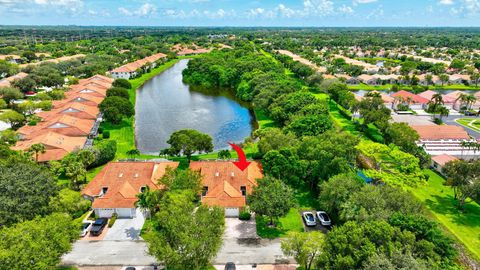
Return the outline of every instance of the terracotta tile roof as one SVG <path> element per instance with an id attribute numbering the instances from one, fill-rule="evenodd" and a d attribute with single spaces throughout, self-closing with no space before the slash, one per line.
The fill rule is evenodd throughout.
<path id="1" fill-rule="evenodd" d="M 418 95 L 427 99 L 430 100 L 433 98 L 433 94 L 434 96 L 437 92 L 431 90 L 427 90 L 419 94 Z M 457 99 L 449 96 L 443 95 L 442 96 L 443 102 L 447 104 L 452 103 L 454 103 L 456 100 Z"/>
<path id="2" fill-rule="evenodd" d="M 149 186 L 153 190 L 161 188 L 157 183 L 158 179 L 163 176 L 167 167 L 178 168 L 178 162 L 110 162 L 89 182 L 82 192 L 83 195 L 87 195 L 95 198 L 92 207 L 95 208 L 132 208 L 137 200 L 136 195 L 140 193 L 140 189 L 145 186 Z M 108 188 L 107 192 L 102 197 L 98 197 L 101 193 L 104 187 Z"/>
<path id="3" fill-rule="evenodd" d="M 138 69 L 144 66 L 148 63 L 152 63 L 155 62 L 160 59 L 165 58 L 168 56 L 162 53 L 158 53 L 151 56 L 132 62 L 119 67 L 112 70 L 111 73 L 129 73 L 134 72 Z"/>
<path id="4" fill-rule="evenodd" d="M 429 102 L 429 100 L 428 99 L 412 93 L 404 90 L 401 90 L 391 95 L 393 98 L 398 97 L 406 99 L 410 99 L 413 103 L 418 104 L 425 104 Z"/>
<path id="5" fill-rule="evenodd" d="M 433 126 L 429 125 L 419 126 L 412 125 L 411 127 L 416 130 L 419 135 L 421 140 L 450 140 L 448 139 L 457 140 L 468 140 L 471 138 L 468 134 L 463 128 L 459 126 L 447 125 L 441 125 Z"/>
<path id="6" fill-rule="evenodd" d="M 32 63 L 28 63 L 19 65 L 20 68 L 22 68 L 26 67 L 30 65 L 40 65 L 40 64 L 49 62 L 54 63 L 58 63 L 74 59 L 85 57 L 87 55 L 81 54 L 75 54 L 77 55 L 65 56 L 53 59 L 49 59 L 37 62 Z"/>
<path id="7" fill-rule="evenodd" d="M 75 102 L 87 105 L 88 106 L 97 106 L 102 102 L 104 98 L 102 97 L 92 95 L 88 94 L 69 92 L 65 92 L 65 98 L 66 99 L 53 101 L 53 107 L 56 108 L 61 107 L 71 102 Z"/>
<path id="8" fill-rule="evenodd" d="M 12 82 L 16 80 L 19 80 L 24 78 L 28 76 L 28 74 L 24 72 L 21 72 L 17 74 L 0 80 L 0 87 L 10 87 Z"/>
<path id="9" fill-rule="evenodd" d="M 26 139 L 31 139 L 37 136 L 51 131 L 68 136 L 76 137 L 83 136 L 88 136 L 93 126 L 94 126 L 95 120 L 77 118 L 70 116 L 66 114 L 60 114 L 50 117 L 52 118 L 45 119 L 34 126 L 28 126 L 28 125 L 21 127 L 18 131 L 18 133 L 26 137 Z"/>
<path id="10" fill-rule="evenodd" d="M 97 84 L 93 85 L 75 85 L 71 87 L 69 91 L 67 91 L 67 93 L 84 94 L 88 94 L 101 97 L 105 97 L 106 95 L 107 90 L 109 87 L 102 86 Z"/>
<path id="11" fill-rule="evenodd" d="M 444 97 L 447 97 L 455 99 L 455 100 L 458 99 L 461 94 L 464 94 L 464 92 L 456 90 L 457 91 L 454 91 L 444 95 Z"/>
<path id="12" fill-rule="evenodd" d="M 434 156 L 433 155 L 432 160 L 442 166 L 443 166 L 447 163 L 451 161 L 459 160 L 458 159 L 457 157 L 451 156 L 447 154 L 441 154 L 443 155 Z"/>
<path id="13" fill-rule="evenodd" d="M 112 84 L 113 83 L 115 79 L 114 79 L 110 77 L 105 76 L 97 74 L 89 78 L 80 80 L 79 82 L 80 84 L 84 82 L 104 82 Z"/>
<path id="14" fill-rule="evenodd" d="M 417 94 L 420 96 L 429 100 L 431 100 L 433 96 L 433 95 L 437 94 L 437 92 L 430 90 L 426 90 L 428 91 L 425 91 L 421 93 Z"/>
<path id="15" fill-rule="evenodd" d="M 12 147 L 12 149 L 17 150 L 22 150 L 26 151 L 31 145 L 36 144 L 43 144 L 46 149 L 46 153 L 39 154 L 39 162 L 42 162 L 52 160 L 59 160 L 69 153 L 75 150 L 80 149 L 84 146 L 86 141 L 86 137 L 73 137 L 67 136 L 54 132 L 48 132 L 41 135 L 35 137 L 30 140 L 22 141 L 17 142 L 16 146 Z"/>
<path id="16" fill-rule="evenodd" d="M 96 119 L 99 112 L 98 107 L 93 106 L 89 106 L 81 103 L 75 102 L 70 102 L 65 104 L 61 107 L 56 108 L 50 111 L 41 112 L 36 114 L 43 119 L 48 119 L 56 115 L 61 114 L 67 114 L 77 118 L 88 119 Z"/>
<path id="17" fill-rule="evenodd" d="M 205 196 L 202 196 L 202 203 L 212 206 L 231 207 L 242 207 L 246 205 L 246 200 L 241 191 L 241 187 L 245 185 L 247 194 L 251 192 L 256 183 L 256 179 L 264 177 L 260 163 L 253 161 L 248 168 L 244 171 L 239 170 L 232 162 L 226 161 L 193 161 L 189 164 L 191 169 L 200 171 L 203 177 L 203 186 L 209 187 Z"/>

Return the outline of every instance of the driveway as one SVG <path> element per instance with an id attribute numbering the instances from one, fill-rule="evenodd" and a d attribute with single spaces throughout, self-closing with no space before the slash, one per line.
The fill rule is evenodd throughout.
<path id="1" fill-rule="evenodd" d="M 228 262 L 233 262 L 238 265 L 267 264 L 273 264 L 295 262 L 290 258 L 286 258 L 281 250 L 280 239 L 275 239 L 271 240 L 267 239 L 262 239 L 257 236 L 255 220 L 253 216 L 250 221 L 241 221 L 236 218 L 226 218 L 225 223 L 226 227 L 223 238 L 223 243 L 221 249 L 214 260 L 214 265 L 223 265 Z"/>
<path id="2" fill-rule="evenodd" d="M 105 265 L 109 266 L 144 265 L 152 265 L 157 261 L 151 256 L 146 253 L 147 249 L 146 243 L 142 241 L 110 241 L 104 240 L 102 241 L 78 241 L 74 243 L 72 251 L 62 257 L 62 264 L 66 265 L 89 266 L 98 266 Z"/>
<path id="3" fill-rule="evenodd" d="M 117 241 L 126 241 L 131 240 L 129 241 L 141 240 L 140 233 L 142 228 L 145 221 L 144 215 L 142 213 L 139 209 L 136 209 L 136 218 L 127 219 L 129 218 L 121 219 L 117 219 L 112 227 L 109 229 L 104 238 L 104 240 Z"/>
<path id="4" fill-rule="evenodd" d="M 145 221 L 143 214 L 138 209 L 136 217 L 131 219 L 117 219 L 111 228 L 106 227 L 101 237 L 93 238 L 85 238 L 74 243 L 72 251 L 62 257 L 62 264 L 68 265 L 87 266 L 115 266 L 138 265 L 150 265 L 155 263 L 155 259 L 151 256 L 147 254 L 147 244 L 141 239 L 140 234 L 141 229 Z"/>

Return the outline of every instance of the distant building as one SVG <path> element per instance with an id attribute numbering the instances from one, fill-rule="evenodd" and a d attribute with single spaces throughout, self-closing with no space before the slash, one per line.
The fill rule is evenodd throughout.
<path id="1" fill-rule="evenodd" d="M 157 65 L 157 61 L 164 59 L 168 56 L 162 53 L 158 53 L 153 55 L 121 66 L 110 71 L 111 76 L 116 79 L 122 78 L 127 80 L 135 77 L 138 75 L 138 70 L 145 68 L 155 68 Z"/>

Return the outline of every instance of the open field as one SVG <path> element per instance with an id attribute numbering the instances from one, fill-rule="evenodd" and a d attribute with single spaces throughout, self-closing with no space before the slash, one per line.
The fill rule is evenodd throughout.
<path id="1" fill-rule="evenodd" d="M 440 175 L 430 170 L 425 171 L 430 176 L 426 186 L 422 187 L 412 188 L 411 191 L 416 197 L 422 201 L 432 215 L 440 223 L 467 248 L 470 253 L 474 255 L 478 259 L 480 259 L 480 205 L 474 202 L 470 202 L 465 205 L 465 209 L 462 213 L 456 206 L 452 188 L 444 185 L 444 180 Z"/>

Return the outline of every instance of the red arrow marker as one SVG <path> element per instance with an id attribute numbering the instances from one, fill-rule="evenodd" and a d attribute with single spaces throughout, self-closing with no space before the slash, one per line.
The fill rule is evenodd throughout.
<path id="1" fill-rule="evenodd" d="M 251 162 L 247 162 L 245 154 L 241 147 L 238 146 L 232 143 L 229 143 L 229 144 L 237 153 L 238 157 L 238 161 L 232 163 L 234 164 L 242 171 L 243 171 L 249 166 Z"/>

